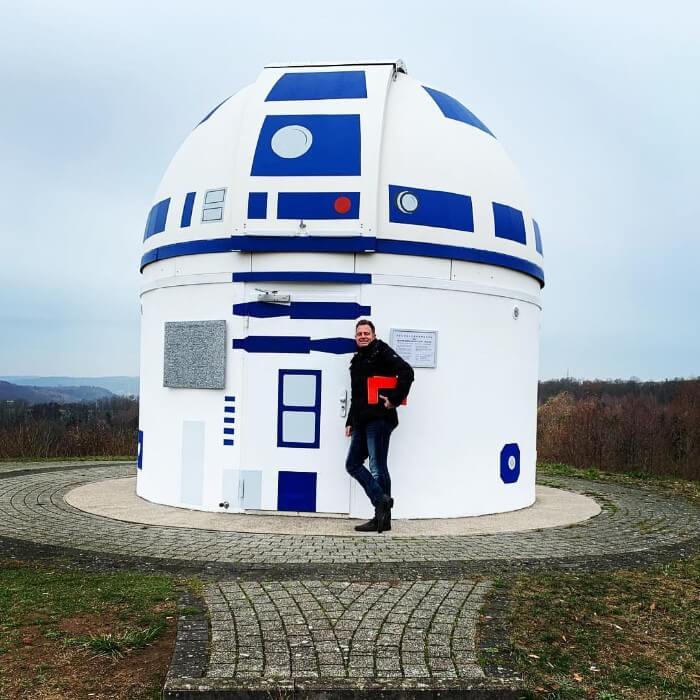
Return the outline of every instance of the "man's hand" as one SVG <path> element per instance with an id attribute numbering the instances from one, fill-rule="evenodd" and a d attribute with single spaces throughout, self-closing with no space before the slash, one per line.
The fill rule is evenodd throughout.
<path id="1" fill-rule="evenodd" d="M 380 398 L 384 401 L 384 405 L 386 409 L 391 409 L 395 408 L 393 404 L 391 403 L 387 397 L 380 394 L 379 397 Z"/>
<path id="2" fill-rule="evenodd" d="M 347 437 L 351 437 L 353 430 L 353 429 L 351 425 L 349 425 L 345 427 L 345 436 Z"/>

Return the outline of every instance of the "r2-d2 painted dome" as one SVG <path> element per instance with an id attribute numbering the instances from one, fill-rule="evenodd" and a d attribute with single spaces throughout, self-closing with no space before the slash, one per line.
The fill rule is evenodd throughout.
<path id="1" fill-rule="evenodd" d="M 141 400 L 137 492 L 150 501 L 200 510 L 318 512 L 364 517 L 372 512 L 368 499 L 343 468 L 348 444 L 344 429 L 349 402 L 349 368 L 356 319 L 370 317 L 382 337 L 415 368 L 415 381 L 392 438 L 389 460 L 397 518 L 453 517 L 508 511 L 531 505 L 535 500 L 536 408 L 542 248 L 539 230 L 519 176 L 493 133 L 455 98 L 408 76 L 401 61 L 334 65 L 276 65 L 265 68 L 256 81 L 211 111 L 187 138 L 165 173 L 146 224 L 142 262 Z"/>

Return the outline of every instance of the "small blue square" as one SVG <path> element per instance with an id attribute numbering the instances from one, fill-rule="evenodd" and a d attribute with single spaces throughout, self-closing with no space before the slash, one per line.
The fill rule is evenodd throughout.
<path id="1" fill-rule="evenodd" d="M 512 207 L 506 205 L 493 202 L 494 225 L 496 237 L 502 238 L 514 241 L 522 244 L 526 244 L 526 235 L 524 219 L 521 211 Z"/>
<path id="2" fill-rule="evenodd" d="M 277 510 L 282 511 L 307 512 L 316 512 L 317 473 L 311 472 L 279 471 L 278 476 L 278 499 Z"/>
<path id="3" fill-rule="evenodd" d="M 248 207 L 248 219 L 265 219 L 267 216 L 267 193 L 251 192 L 249 194 Z"/>

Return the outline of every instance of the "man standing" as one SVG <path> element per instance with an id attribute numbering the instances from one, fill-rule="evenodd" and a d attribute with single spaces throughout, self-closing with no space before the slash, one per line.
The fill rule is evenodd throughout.
<path id="1" fill-rule="evenodd" d="M 398 424 L 396 407 L 406 398 L 414 378 L 413 368 L 388 345 L 376 337 L 374 323 L 363 318 L 356 323 L 355 338 L 357 349 L 350 363 L 351 386 L 351 403 L 345 427 L 346 436 L 352 437 L 346 461 L 346 471 L 360 483 L 375 508 L 375 517 L 366 523 L 356 526 L 355 530 L 363 532 L 383 532 L 391 529 L 391 509 L 393 502 L 391 495 L 391 482 L 387 464 L 390 434 Z M 369 377 L 396 377 L 396 388 L 380 390 L 377 404 L 368 402 L 368 381 Z M 363 464 L 369 456 L 369 471 Z"/>

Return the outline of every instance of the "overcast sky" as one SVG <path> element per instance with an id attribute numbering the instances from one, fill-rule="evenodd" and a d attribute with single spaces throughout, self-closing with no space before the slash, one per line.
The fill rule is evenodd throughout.
<path id="1" fill-rule="evenodd" d="M 700 5 L 693 2 L 453 2 L 215 2 L 23 2 L 0 4 L 0 200 L 1 204 L 0 374 L 138 375 L 138 265 L 145 218 L 160 178 L 182 140 L 213 106 L 254 79 L 267 62 L 404 58 L 410 74 L 455 96 L 490 126 L 527 181 L 543 237 L 546 279 L 541 342 L 541 377 L 659 378 L 700 375 Z"/>

